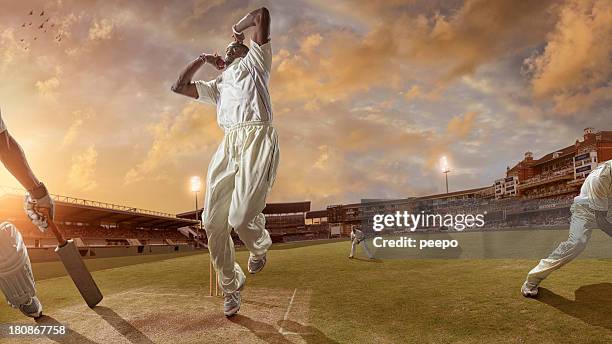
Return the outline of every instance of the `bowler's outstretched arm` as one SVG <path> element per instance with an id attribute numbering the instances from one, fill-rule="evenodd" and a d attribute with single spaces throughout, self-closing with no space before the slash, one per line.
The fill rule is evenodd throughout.
<path id="1" fill-rule="evenodd" d="M 251 27 L 255 27 L 251 39 L 259 45 L 262 45 L 266 43 L 270 40 L 270 23 L 271 21 L 270 14 L 267 8 L 263 7 L 249 13 L 237 23 L 233 27 L 235 39 L 240 42 L 244 40 L 244 36 L 243 31 Z"/>
<path id="2" fill-rule="evenodd" d="M 212 64 L 216 66 L 215 61 L 220 58 L 217 55 L 203 54 L 197 58 L 186 66 L 180 74 L 176 82 L 172 85 L 171 89 L 173 92 L 197 99 L 198 97 L 198 93 L 195 84 L 192 80 L 195 73 L 207 62 Z M 216 67 L 218 69 L 222 68 Z"/>

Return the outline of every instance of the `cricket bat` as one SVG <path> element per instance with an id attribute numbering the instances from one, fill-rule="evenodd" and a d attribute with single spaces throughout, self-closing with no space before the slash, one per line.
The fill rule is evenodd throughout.
<path id="1" fill-rule="evenodd" d="M 78 290 L 89 307 L 93 308 L 104 298 L 90 273 L 87 269 L 83 261 L 73 240 L 65 240 L 53 221 L 49 221 L 49 227 L 58 240 L 58 245 L 55 249 L 66 270 L 72 279 Z"/>

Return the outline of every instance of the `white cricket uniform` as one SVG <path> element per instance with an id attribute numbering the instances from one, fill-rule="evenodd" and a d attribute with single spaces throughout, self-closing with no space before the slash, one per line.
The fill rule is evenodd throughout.
<path id="1" fill-rule="evenodd" d="M 6 127 L 4 121 L 3 123 L 1 112 L 0 115 L 0 133 L 4 132 L 5 130 L 6 132 Z"/>
<path id="2" fill-rule="evenodd" d="M 199 101 L 216 105 L 218 125 L 225 131 L 224 138 L 213 156 L 208 169 L 204 211 L 202 215 L 204 225 L 208 238 L 209 249 L 214 266 L 219 275 L 220 287 L 224 293 L 231 293 L 244 283 L 245 276 L 241 268 L 235 261 L 235 255 L 231 232 L 233 228 L 252 255 L 258 258 L 264 256 L 272 242 L 268 232 L 265 228 L 265 218 L 262 212 L 266 203 L 266 198 L 274 182 L 279 161 L 278 136 L 272 124 L 271 102 L 268 88 L 272 62 L 271 42 L 261 45 L 251 41 L 251 48 L 245 57 L 236 59 L 215 79 L 207 82 L 195 81 Z"/>
<path id="3" fill-rule="evenodd" d="M 597 227 L 594 210 L 601 211 L 608 211 L 608 219 L 612 222 L 612 203 L 609 201 L 612 196 L 612 159 L 601 164 L 590 173 L 585 180 L 581 188 L 580 195 L 575 197 L 571 209 L 572 213 L 568 240 L 563 242 L 546 258 L 541 260 L 538 265 L 531 270 L 527 277 L 527 281 L 537 285 L 551 273 L 576 258 L 586 247 L 591 235 L 591 230 Z"/>
<path id="4" fill-rule="evenodd" d="M 351 249 L 350 256 L 348 257 L 353 257 L 355 252 L 355 249 L 358 244 L 361 244 L 362 248 L 368 257 L 369 258 L 373 258 L 373 256 L 370 251 L 365 240 L 365 236 L 363 232 L 359 230 L 355 229 L 351 232 Z"/>
<path id="5" fill-rule="evenodd" d="M 35 284 L 30 261 L 25 243 L 20 233 L 14 225 L 8 222 L 4 222 L 0 224 L 0 288 L 10 306 L 17 307 L 20 305 L 28 303 L 36 294 Z"/>
<path id="6" fill-rule="evenodd" d="M 0 289 L 11 306 L 15 307 L 28 302 L 36 293 L 35 285 L 30 262 L 26 246 L 21 235 L 15 226 L 7 221 L 0 224 Z M 0 112 L 0 133 L 7 131 Z"/>

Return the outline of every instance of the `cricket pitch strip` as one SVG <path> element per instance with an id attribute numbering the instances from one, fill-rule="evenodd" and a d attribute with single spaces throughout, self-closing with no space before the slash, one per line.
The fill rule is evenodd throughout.
<path id="1" fill-rule="evenodd" d="M 227 343 L 231 342 L 252 343 L 299 343 L 323 342 L 330 341 L 315 328 L 308 325 L 308 320 L 311 292 L 306 289 L 258 288 L 246 288 L 242 293 L 242 304 L 240 312 L 235 317 L 227 318 L 222 313 L 223 297 L 209 297 L 204 289 L 178 293 L 172 290 L 162 290 L 152 287 L 143 287 L 107 295 L 97 307 L 90 309 L 85 304 L 63 308 L 50 314 L 45 314 L 37 320 L 37 325 L 66 325 L 66 334 L 62 335 L 14 336 L 0 340 L 1 343 L 189 343 Z"/>

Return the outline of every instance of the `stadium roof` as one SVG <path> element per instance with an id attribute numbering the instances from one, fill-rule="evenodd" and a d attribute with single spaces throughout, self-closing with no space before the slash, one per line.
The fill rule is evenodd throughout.
<path id="1" fill-rule="evenodd" d="M 464 190 L 457 191 L 453 192 L 437 194 L 420 197 L 419 196 L 418 200 L 441 199 L 458 196 L 473 194 L 475 194 L 486 191 L 489 189 L 493 188 L 493 186 L 484 186 L 486 187 L 482 187 Z"/>
<path id="2" fill-rule="evenodd" d="M 177 217 L 170 214 L 146 210 L 107 203 L 86 200 L 62 196 L 52 195 L 55 202 L 55 219 L 59 222 L 88 223 L 96 223 L 100 222 L 112 224 L 121 224 L 128 225 L 134 228 L 155 229 L 176 229 L 182 227 L 198 224 L 196 221 Z M 18 216 L 26 218 L 23 212 L 23 196 L 12 194 L 6 194 L 0 197 L 0 217 L 9 218 Z"/>
<path id="3" fill-rule="evenodd" d="M 534 165 L 538 165 L 541 164 L 557 159 L 563 158 L 569 155 L 575 154 L 576 152 L 576 145 L 572 145 L 556 151 L 547 154 L 534 162 Z M 558 156 L 555 157 L 555 153 L 558 153 Z"/>
<path id="4" fill-rule="evenodd" d="M 267 203 L 266 206 L 262 212 L 265 214 L 277 214 L 300 213 L 304 213 L 310 211 L 311 201 L 302 201 L 304 202 L 280 203 Z"/>
<path id="5" fill-rule="evenodd" d="M 301 213 L 305 213 L 310 211 L 310 201 L 304 201 L 302 202 L 280 203 L 267 203 L 266 206 L 262 212 L 265 214 L 282 214 Z M 191 219 L 195 219 L 195 211 L 191 209 L 191 211 L 180 213 L 176 215 L 179 218 Z M 203 208 L 198 209 L 199 215 L 203 210 Z"/>
<path id="6" fill-rule="evenodd" d="M 312 218 L 318 218 L 327 217 L 327 209 L 323 209 L 325 210 L 321 210 L 311 211 L 307 212 L 305 218 L 309 219 Z"/>

